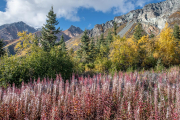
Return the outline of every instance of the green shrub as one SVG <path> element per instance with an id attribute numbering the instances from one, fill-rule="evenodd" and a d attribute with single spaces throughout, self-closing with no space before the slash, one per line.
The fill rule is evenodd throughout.
<path id="1" fill-rule="evenodd" d="M 9 57 L 5 56 L 0 63 L 0 73 L 1 77 L 0 79 L 1 85 L 10 84 L 12 85 L 14 82 L 17 86 L 19 86 L 23 80 L 26 84 L 30 79 L 30 78 L 34 79 L 38 79 L 38 77 L 43 78 L 45 77 L 54 78 L 52 79 L 56 78 L 56 74 L 61 74 L 61 75 L 64 80 L 69 79 L 73 71 L 73 65 L 69 57 L 64 52 L 60 51 L 56 48 L 52 48 L 50 52 L 46 52 L 40 49 L 37 51 L 25 56 L 20 57 L 16 55 L 14 56 Z"/>

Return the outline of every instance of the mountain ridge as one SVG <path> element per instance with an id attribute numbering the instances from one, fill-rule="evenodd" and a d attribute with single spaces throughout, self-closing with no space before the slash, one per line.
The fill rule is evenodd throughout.
<path id="1" fill-rule="evenodd" d="M 119 30 L 119 31 L 116 32 L 122 37 L 124 36 L 129 37 L 133 34 L 133 31 L 137 23 L 140 22 L 144 31 L 145 32 L 150 35 L 151 34 L 158 35 L 160 32 L 164 27 L 166 22 L 170 23 L 171 27 L 174 23 L 178 23 L 180 26 L 180 12 L 179 13 L 176 11 L 180 11 L 180 2 L 179 0 L 167 0 L 162 2 L 156 3 L 151 3 L 146 5 L 141 9 L 132 10 L 126 14 L 119 16 L 115 16 L 114 19 L 101 24 L 96 24 L 93 29 L 87 30 L 89 37 L 99 37 L 102 33 L 106 37 L 109 30 L 113 31 L 114 22 L 116 22 Z M 57 34 L 58 39 L 56 42 L 60 40 L 61 35 L 63 35 L 68 48 L 73 48 L 73 44 L 76 44 L 76 48 L 78 48 L 83 31 L 78 27 L 71 25 L 69 29 L 62 31 L 61 32 Z M 8 27 L 8 23 L 7 25 L 0 26 L 0 38 L 2 29 L 1 28 L 5 29 L 4 28 Z M 41 35 L 41 31 L 37 31 L 34 33 L 39 36 Z M 11 40 L 11 36 L 9 36 L 8 39 Z M 133 24 L 128 25 L 128 23 L 132 23 Z"/>
<path id="2" fill-rule="evenodd" d="M 18 32 L 27 31 L 27 33 L 33 33 L 39 36 L 41 36 L 41 28 L 36 29 L 28 25 L 22 21 L 18 21 L 20 22 L 16 22 L 9 24 L 5 24 L 1 26 L 0 27 L 0 39 L 3 39 L 5 42 L 7 44 L 16 40 L 19 38 L 17 35 Z M 56 41 L 60 40 L 62 34 L 64 36 L 65 40 L 66 41 L 72 38 L 77 36 L 83 32 L 79 27 L 74 27 L 76 26 L 70 25 L 72 26 L 68 29 L 57 34 L 58 40 Z"/>
<path id="3" fill-rule="evenodd" d="M 105 23 L 100 24 L 96 24 L 93 29 L 89 30 L 88 31 L 89 36 L 92 37 L 98 36 L 105 32 L 109 29 L 113 27 L 114 22 L 116 22 L 118 25 L 118 27 L 125 23 L 130 22 L 128 21 L 140 22 L 144 25 L 142 26 L 146 26 L 146 24 L 148 24 L 156 30 L 154 31 L 159 31 L 163 29 L 165 25 L 166 21 L 168 21 L 168 17 L 173 13 L 179 10 L 180 10 L 180 1 L 178 0 L 167 0 L 162 2 L 156 3 L 152 3 L 145 5 L 142 9 L 138 9 L 134 10 L 131 11 L 126 14 L 119 16 L 114 17 L 114 20 L 108 21 Z M 149 32 L 148 34 L 150 34 Z M 157 30 L 158 29 L 160 30 Z"/>
<path id="4" fill-rule="evenodd" d="M 0 26 L 0 39 L 9 40 L 19 39 L 18 38 L 17 34 L 18 32 L 27 31 L 27 33 L 33 33 L 38 31 L 34 28 L 21 21 L 20 22 L 16 22 L 11 24 L 7 24 Z"/>
<path id="5" fill-rule="evenodd" d="M 3 48 L 7 48 L 9 49 L 11 54 L 15 54 L 14 48 L 18 41 L 19 37 L 17 35 L 18 32 L 27 31 L 27 33 L 32 33 L 38 36 L 41 36 L 41 29 L 36 29 L 32 27 L 21 21 L 20 22 L 16 22 L 11 24 L 7 24 L 0 26 L 0 39 L 3 39 L 5 44 L 5 47 Z M 58 37 L 58 38 L 56 42 L 60 41 L 62 34 L 64 37 L 64 41 L 68 41 L 68 40 L 73 38 L 83 33 L 83 31 L 78 27 L 76 27 L 72 25 L 70 28 L 64 31 L 62 31 L 55 35 Z"/>
<path id="6" fill-rule="evenodd" d="M 82 31 L 79 27 L 76 27 L 72 25 L 71 24 L 70 28 L 62 32 L 72 38 L 76 37 L 82 33 L 83 33 L 83 29 Z"/>

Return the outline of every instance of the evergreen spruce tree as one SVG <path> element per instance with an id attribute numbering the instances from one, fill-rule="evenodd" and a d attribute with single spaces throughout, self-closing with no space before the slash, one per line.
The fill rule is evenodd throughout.
<path id="1" fill-rule="evenodd" d="M 88 50 L 92 51 L 93 51 L 93 50 L 95 47 L 94 38 L 92 36 L 90 43 L 90 49 Z"/>
<path id="2" fill-rule="evenodd" d="M 105 41 L 104 36 L 102 33 L 99 41 L 101 43 L 99 44 L 105 45 Z"/>
<path id="3" fill-rule="evenodd" d="M 140 23 L 139 22 L 135 29 L 135 31 L 133 35 L 134 35 L 135 40 L 137 40 L 142 39 L 140 38 L 144 35 L 142 35 L 142 31 L 143 31 Z"/>
<path id="4" fill-rule="evenodd" d="M 94 58 L 96 55 L 95 47 L 94 38 L 92 36 L 89 48 L 90 53 L 89 54 L 90 58 L 90 62 L 94 62 Z"/>
<path id="5" fill-rule="evenodd" d="M 35 40 L 33 44 L 36 46 L 38 46 L 38 44 L 40 39 L 41 38 L 36 35 L 38 34 L 35 34 Z"/>
<path id="6" fill-rule="evenodd" d="M 67 52 L 66 43 L 64 41 L 64 37 L 65 36 L 61 35 L 61 38 L 59 42 L 54 45 L 59 46 L 60 44 L 60 50 L 64 52 Z"/>
<path id="7" fill-rule="evenodd" d="M 56 43 L 55 42 L 55 46 L 57 46 L 62 45 L 62 44 L 64 40 L 64 38 L 62 34 L 60 40 L 60 41 Z"/>
<path id="8" fill-rule="evenodd" d="M 110 45 L 111 41 L 112 43 L 113 37 L 111 34 L 111 30 L 110 32 L 109 30 L 108 35 L 106 39 L 106 44 L 109 45 Z"/>
<path id="9" fill-rule="evenodd" d="M 85 29 L 84 34 L 81 39 L 81 44 L 82 42 L 81 48 L 80 52 L 79 50 L 80 54 L 78 53 L 81 57 L 82 58 L 84 63 L 88 63 L 89 59 L 89 44 L 90 40 L 88 35 L 87 34 L 87 29 L 86 31 Z"/>
<path id="10" fill-rule="evenodd" d="M 81 44 L 81 49 L 87 53 L 88 51 L 89 53 L 89 44 L 90 40 L 88 35 L 87 34 L 87 29 L 86 31 L 85 29 L 84 34 L 81 39 L 82 45 Z"/>
<path id="11" fill-rule="evenodd" d="M 0 57 L 4 55 L 5 53 L 4 49 L 3 51 L 4 44 L 2 38 L 0 41 Z"/>
<path id="12" fill-rule="evenodd" d="M 61 46 L 62 51 L 65 52 L 67 51 L 66 45 L 64 41 Z"/>
<path id="13" fill-rule="evenodd" d="M 55 45 L 60 45 L 61 48 L 60 49 L 61 51 L 66 52 L 67 50 L 66 45 L 64 41 L 64 36 L 62 34 L 60 41 Z"/>
<path id="14" fill-rule="evenodd" d="M 117 31 L 117 24 L 118 23 L 114 22 L 114 33 L 115 37 L 117 34 L 116 29 Z"/>
<path id="15" fill-rule="evenodd" d="M 176 23 L 173 30 L 173 34 L 176 39 L 180 40 L 180 30 L 178 25 Z"/>
<path id="16" fill-rule="evenodd" d="M 98 38 L 97 36 L 96 45 L 95 44 L 96 48 L 96 52 L 99 53 L 101 44 L 101 42 Z"/>
<path id="17" fill-rule="evenodd" d="M 56 15 L 53 10 L 53 7 L 51 7 L 51 9 L 48 14 L 47 17 L 48 19 L 45 21 L 47 22 L 42 28 L 41 34 L 42 32 L 41 42 L 42 46 L 45 51 L 50 51 L 50 50 L 55 44 L 55 40 L 56 42 L 57 38 L 56 34 L 60 32 L 60 26 L 57 30 L 55 26 L 59 24 L 59 23 L 56 19 Z"/>
<path id="18" fill-rule="evenodd" d="M 62 34 L 60 41 L 60 45 L 62 45 L 64 42 L 64 36 Z"/>

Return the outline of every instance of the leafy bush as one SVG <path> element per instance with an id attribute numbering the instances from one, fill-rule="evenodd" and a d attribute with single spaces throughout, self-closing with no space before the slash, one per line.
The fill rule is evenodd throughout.
<path id="1" fill-rule="evenodd" d="M 25 56 L 20 56 L 22 57 L 15 55 L 16 56 L 7 57 L 7 56 L 2 59 L 0 69 L 1 76 L 0 80 L 3 85 L 7 84 L 11 84 L 11 86 L 14 82 L 16 85 L 20 85 L 23 79 L 26 84 L 30 79 L 30 78 L 35 79 L 36 79 L 39 77 L 43 78 L 45 77 L 56 78 L 56 74 L 62 73 L 61 74 L 62 76 L 65 80 L 69 78 L 71 75 L 73 71 L 73 65 L 68 56 L 64 53 L 58 50 L 58 48 L 52 48 L 50 52 L 46 52 L 41 49 L 35 52 L 35 51 L 30 54 L 28 54 Z"/>

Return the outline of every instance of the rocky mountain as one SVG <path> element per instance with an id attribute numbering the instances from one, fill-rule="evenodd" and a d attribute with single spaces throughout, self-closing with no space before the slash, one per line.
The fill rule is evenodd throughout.
<path id="1" fill-rule="evenodd" d="M 94 37 L 96 40 L 96 37 L 100 37 L 101 34 L 104 34 L 105 38 L 108 34 L 109 29 L 110 30 L 113 31 L 113 26 L 115 21 L 116 22 L 118 27 L 117 32 L 121 37 L 125 36 L 127 37 L 125 38 L 130 37 L 133 35 L 134 29 L 138 22 L 140 22 L 142 26 L 143 30 L 143 34 L 154 34 L 155 36 L 159 34 L 161 30 L 165 27 L 165 23 L 168 22 L 171 28 L 176 23 L 180 25 L 180 0 L 167 0 L 162 2 L 157 3 L 153 3 L 145 5 L 142 9 L 133 10 L 128 13 L 121 16 L 118 16 L 114 17 L 114 20 L 108 21 L 106 23 L 100 24 L 95 25 L 93 29 L 87 31 L 90 37 Z M 75 50 L 77 50 L 78 49 L 80 44 L 81 44 L 81 38 L 82 34 L 78 37 L 76 37 L 67 41 L 66 43 L 68 48 L 72 48 Z"/>
<path id="2" fill-rule="evenodd" d="M 149 34 L 152 32 L 157 35 L 160 31 L 161 30 L 164 28 L 166 21 L 168 22 L 169 16 L 179 10 L 180 10 L 180 0 L 168 0 L 158 3 L 153 3 L 145 5 L 142 9 L 133 10 L 128 13 L 124 15 L 115 17 L 114 20 L 108 21 L 104 24 L 97 24 L 93 29 L 89 30 L 88 31 L 90 37 L 98 36 L 103 33 L 107 31 L 109 29 L 113 27 L 113 23 L 115 22 L 118 23 L 118 27 L 122 25 L 127 23 L 131 24 L 131 22 L 138 23 L 136 22 L 140 22 L 147 33 Z"/>
<path id="3" fill-rule="evenodd" d="M 5 43 L 7 44 L 12 42 L 18 39 L 17 33 L 19 32 L 26 31 L 28 32 L 26 33 L 34 33 L 38 35 L 39 37 L 41 34 L 41 29 L 36 29 L 32 27 L 21 21 L 22 22 L 11 23 L 13 24 L 7 24 L 0 26 L 0 39 L 4 39 Z M 63 35 L 65 40 L 66 41 L 77 36 L 83 32 L 79 27 L 76 27 L 72 25 L 70 28 L 57 34 L 58 38 L 58 40 L 60 39 L 61 35 Z"/>
<path id="4" fill-rule="evenodd" d="M 72 38 L 79 36 L 82 32 L 83 34 L 83 31 L 78 27 L 74 27 L 76 26 L 70 25 L 72 26 L 68 29 L 62 32 Z"/>
<path id="5" fill-rule="evenodd" d="M 160 32 L 164 27 L 166 22 L 167 22 L 172 26 L 176 23 L 180 24 L 180 0 L 168 0 L 161 2 L 157 3 L 153 3 L 145 5 L 142 9 L 133 10 L 128 13 L 121 16 L 117 16 L 112 20 L 102 24 L 99 24 L 95 25 L 93 29 L 89 30 L 88 31 L 88 35 L 91 37 L 99 37 L 102 33 L 106 37 L 108 33 L 109 30 L 113 31 L 113 26 L 114 22 L 116 22 L 118 27 L 117 32 L 122 38 L 124 36 L 129 37 L 133 35 L 133 33 L 134 29 L 138 22 L 140 22 L 144 31 L 144 33 L 149 34 L 153 33 L 154 35 L 158 35 Z M 17 36 L 17 32 L 24 30 L 30 32 L 36 32 L 40 37 L 41 33 L 41 32 L 34 29 L 35 28 L 29 29 L 32 27 L 28 27 L 22 22 L 18 22 L 18 24 L 16 23 L 13 24 L 0 26 L 0 38 L 4 38 L 6 40 L 18 39 Z M 83 31 L 78 27 L 76 27 L 72 25 L 70 28 L 57 34 L 59 42 L 61 35 L 63 35 L 65 39 L 68 48 L 71 48 L 78 49 L 80 44 L 80 39 L 83 33 Z"/>
<path id="6" fill-rule="evenodd" d="M 64 41 L 67 41 L 73 38 L 78 36 L 84 32 L 78 27 L 74 27 L 76 26 L 71 25 L 70 28 L 64 31 L 59 32 L 56 36 L 58 37 L 57 41 L 56 42 L 60 41 L 62 34 L 64 38 Z M 39 31 L 34 34 L 37 34 L 39 36 L 41 36 L 41 31 Z"/>
<path id="7" fill-rule="evenodd" d="M 0 39 L 9 40 L 11 41 L 12 40 L 18 39 L 17 33 L 19 32 L 26 31 L 29 33 L 33 33 L 38 31 L 34 28 L 32 27 L 31 27 L 23 22 L 21 21 L 22 22 L 11 23 L 13 24 L 8 24 L 0 26 Z"/>
<path id="8" fill-rule="evenodd" d="M 17 23 L 7 24 L 0 26 L 0 39 L 3 39 L 6 46 L 5 47 L 5 48 L 9 48 L 11 54 L 15 54 L 14 49 L 14 48 L 18 41 L 19 37 L 17 35 L 18 32 L 27 31 L 27 33 L 33 33 L 37 35 L 37 36 L 41 36 L 41 29 L 36 29 L 32 27 L 31 27 L 25 23 L 23 22 L 15 22 Z M 80 34 L 84 32 L 78 27 L 76 27 L 72 25 L 70 28 L 64 31 L 62 31 L 56 35 L 58 38 L 56 42 L 60 41 L 60 39 L 62 35 L 64 36 L 64 40 L 67 41 L 68 41 L 68 40 L 80 35 Z"/>

